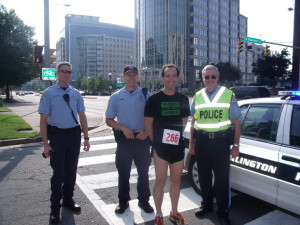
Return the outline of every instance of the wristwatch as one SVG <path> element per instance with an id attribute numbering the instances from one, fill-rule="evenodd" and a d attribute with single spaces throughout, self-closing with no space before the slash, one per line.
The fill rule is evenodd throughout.
<path id="1" fill-rule="evenodd" d="M 84 137 L 84 140 L 89 140 L 89 137 Z"/>
<path id="2" fill-rule="evenodd" d="M 238 144 L 233 144 L 234 147 L 240 147 L 240 145 Z"/>

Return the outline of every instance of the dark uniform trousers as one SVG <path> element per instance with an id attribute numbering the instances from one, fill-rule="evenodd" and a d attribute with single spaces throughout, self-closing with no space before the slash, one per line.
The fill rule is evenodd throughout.
<path id="1" fill-rule="evenodd" d="M 117 141 L 117 146 L 115 162 L 118 172 L 118 194 L 119 202 L 126 202 L 130 200 L 130 182 L 129 184 L 132 161 L 134 161 L 137 171 L 138 175 L 137 186 L 138 198 L 140 202 L 148 202 L 151 194 L 149 187 L 149 167 L 151 163 L 151 159 L 149 147 L 149 139 L 143 140 L 133 139 L 135 140 L 129 140 L 124 137 Z"/>
<path id="2" fill-rule="evenodd" d="M 51 203 L 51 209 L 55 211 L 59 210 L 61 206 L 60 199 L 61 201 L 62 197 L 65 202 L 71 202 L 73 197 L 74 188 L 76 181 L 77 168 L 81 142 L 81 131 L 79 126 L 78 128 L 70 132 L 64 133 L 57 133 L 52 135 L 50 139 L 50 145 L 54 151 L 53 155 L 50 159 L 50 164 L 53 170 L 53 174 L 51 180 L 51 195 L 50 199 Z"/>
<path id="3" fill-rule="evenodd" d="M 214 136 L 204 132 L 195 130 L 195 138 L 196 140 L 195 144 L 196 156 L 200 186 L 202 193 L 203 202 L 202 203 L 205 208 L 213 208 L 213 201 L 214 193 L 216 196 L 218 212 L 220 214 L 224 213 L 228 213 L 230 205 L 230 183 L 229 179 L 230 167 L 230 138 L 227 132 L 223 132 L 221 136 L 219 132 L 217 132 L 219 135 Z M 215 179 L 214 190 L 212 187 L 212 170 L 214 173 Z"/>

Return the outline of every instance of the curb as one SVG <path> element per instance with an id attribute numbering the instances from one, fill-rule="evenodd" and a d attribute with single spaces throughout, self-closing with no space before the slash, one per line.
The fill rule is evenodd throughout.
<path id="1" fill-rule="evenodd" d="M 30 138 L 24 138 L 16 139 L 4 140 L 0 140 L 0 147 L 14 145 L 24 144 L 40 142 L 42 141 L 42 139 L 40 135 L 36 136 L 38 137 Z M 109 128 L 104 121 L 103 123 L 96 127 L 89 127 L 88 129 L 90 134 L 96 133 L 106 129 Z"/>

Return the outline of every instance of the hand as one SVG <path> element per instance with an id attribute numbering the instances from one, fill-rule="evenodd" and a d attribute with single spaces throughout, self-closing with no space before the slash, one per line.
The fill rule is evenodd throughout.
<path id="1" fill-rule="evenodd" d="M 51 157 L 53 153 L 51 154 L 49 154 L 50 151 L 54 152 L 50 146 L 51 145 L 46 144 L 48 145 L 44 145 L 44 149 L 43 156 L 46 158 L 51 158 Z"/>
<path id="2" fill-rule="evenodd" d="M 235 158 L 239 156 L 239 147 L 235 146 L 233 146 L 230 152 L 230 156 L 233 158 Z"/>
<path id="3" fill-rule="evenodd" d="M 89 151 L 90 147 L 90 145 L 89 140 L 85 139 L 84 141 L 84 145 L 83 150 L 85 151 Z"/>
<path id="4" fill-rule="evenodd" d="M 125 127 L 123 127 L 122 130 L 123 134 L 125 135 L 126 139 L 134 139 L 134 137 L 133 132 L 129 129 Z"/>
<path id="5" fill-rule="evenodd" d="M 194 142 L 190 142 L 189 145 L 189 152 L 191 155 L 195 155 L 195 146 Z"/>
<path id="6" fill-rule="evenodd" d="M 136 139 L 143 140 L 145 140 L 148 136 L 147 132 L 145 131 L 139 131 L 139 133 L 136 137 Z"/>

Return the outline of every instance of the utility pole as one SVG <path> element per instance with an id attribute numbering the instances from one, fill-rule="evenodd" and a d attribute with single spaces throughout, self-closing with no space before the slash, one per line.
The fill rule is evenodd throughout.
<path id="1" fill-rule="evenodd" d="M 294 15 L 294 27 L 293 42 L 293 46 L 298 47 L 299 48 L 293 48 L 293 53 L 292 72 L 291 78 L 292 82 L 292 89 L 295 90 L 300 90 L 300 85 L 299 81 L 300 73 L 300 65 L 299 67 L 300 61 L 300 48 L 299 50 L 300 44 L 300 2 L 299 0 L 295 0 Z"/>
<path id="2" fill-rule="evenodd" d="M 49 25 L 49 0 L 44 0 L 44 66 L 45 68 L 49 68 L 50 66 L 50 42 Z"/>

